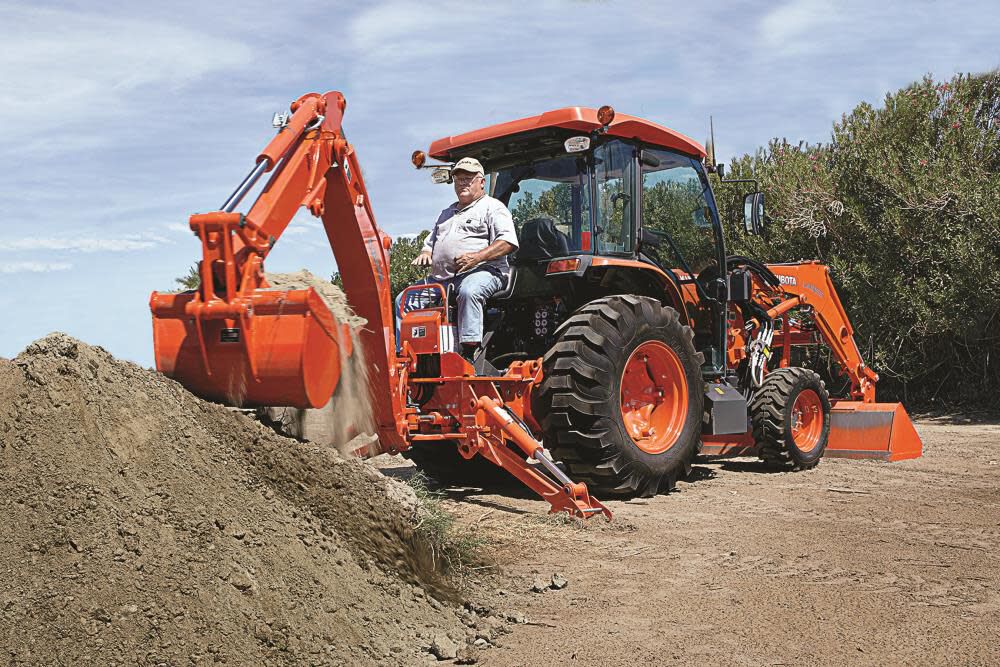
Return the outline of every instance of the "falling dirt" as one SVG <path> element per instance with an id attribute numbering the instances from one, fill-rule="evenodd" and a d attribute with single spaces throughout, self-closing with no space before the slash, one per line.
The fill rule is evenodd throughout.
<path id="1" fill-rule="evenodd" d="M 342 291 L 330 282 L 320 279 L 305 269 L 294 273 L 276 274 L 268 273 L 265 277 L 273 289 L 287 290 L 313 288 L 329 308 L 338 321 L 350 327 L 352 353 L 348 354 L 347 346 L 341 346 L 341 377 L 330 401 L 320 409 L 306 410 L 288 407 L 274 407 L 265 409 L 263 414 L 286 435 L 336 447 L 343 453 L 348 454 L 360 447 L 372 445 L 375 429 L 369 389 L 368 370 L 363 347 L 357 333 L 367 322 L 352 311 Z"/>
<path id="2" fill-rule="evenodd" d="M 0 512 L 6 522 L 0 540 L 0 663 L 9 664 L 359 664 L 411 664 L 423 662 L 433 641 L 466 641 L 468 630 L 446 603 L 452 589 L 432 567 L 428 546 L 417 530 L 419 506 L 410 488 L 389 480 L 360 460 L 342 458 L 334 449 L 288 439 L 239 412 L 197 399 L 173 381 L 62 334 L 52 334 L 31 345 L 14 360 L 0 359 Z"/>

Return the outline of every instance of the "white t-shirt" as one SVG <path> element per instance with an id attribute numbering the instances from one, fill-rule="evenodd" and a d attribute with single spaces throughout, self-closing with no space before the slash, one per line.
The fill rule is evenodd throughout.
<path id="1" fill-rule="evenodd" d="M 431 277 L 437 280 L 444 280 L 455 276 L 455 258 L 466 253 L 482 251 L 497 240 L 503 240 L 517 248 L 518 244 L 511 214 L 502 202 L 485 194 L 464 208 L 457 201 L 442 211 L 422 250 L 432 252 Z M 492 266 L 505 276 L 510 272 L 507 256 L 487 261 L 482 266 Z"/>

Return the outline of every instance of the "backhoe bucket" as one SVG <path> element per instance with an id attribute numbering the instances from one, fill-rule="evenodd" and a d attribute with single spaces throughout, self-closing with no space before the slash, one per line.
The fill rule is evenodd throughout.
<path id="1" fill-rule="evenodd" d="M 838 401 L 833 405 L 831 413 L 831 428 L 825 456 L 858 459 L 877 459 L 887 461 L 895 461 L 916 458 L 922 456 L 922 443 L 902 403 L 867 403 L 848 401 Z"/>
<path id="2" fill-rule="evenodd" d="M 328 402 L 340 378 L 341 346 L 345 346 L 345 356 L 351 353 L 351 340 L 347 325 L 339 323 L 313 288 L 287 291 L 258 289 L 229 303 L 221 300 L 201 301 L 197 292 L 166 294 L 153 293 L 149 302 L 153 317 L 154 350 L 157 370 L 176 380 L 200 397 L 233 406 L 250 407 L 277 405 L 301 408 L 319 408 Z"/>

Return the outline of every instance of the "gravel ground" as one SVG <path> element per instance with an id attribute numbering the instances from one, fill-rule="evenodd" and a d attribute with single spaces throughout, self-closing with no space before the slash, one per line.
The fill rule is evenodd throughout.
<path id="1" fill-rule="evenodd" d="M 608 666 L 645 664 L 774 665 L 859 664 L 957 664 L 986 665 L 999 664 L 1000 574 L 995 555 L 1000 547 L 1000 421 L 947 417 L 915 421 L 926 447 L 924 458 L 889 464 L 826 459 L 814 471 L 769 473 L 753 459 L 698 463 L 691 481 L 680 483 L 678 492 L 642 500 L 608 502 L 616 518 L 610 525 L 595 518 L 585 525 L 546 516 L 547 504 L 512 486 L 495 491 L 451 490 L 446 505 L 467 529 L 482 537 L 505 573 L 491 583 L 497 599 L 524 610 L 530 622 L 484 653 L 481 664 L 493 666 L 555 664 Z M 382 458 L 394 476 L 406 477 L 412 470 L 404 460 Z M 558 591 L 549 585 L 553 573 L 565 578 L 568 584 Z"/>

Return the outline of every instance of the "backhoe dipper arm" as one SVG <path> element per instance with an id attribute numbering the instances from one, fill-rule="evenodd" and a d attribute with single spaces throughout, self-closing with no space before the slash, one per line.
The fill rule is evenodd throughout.
<path id="1" fill-rule="evenodd" d="M 400 376 L 395 354 L 396 346 L 389 269 L 389 251 L 392 239 L 377 227 L 355 151 L 344 137 L 340 125 L 344 107 L 344 97 L 338 92 L 326 94 L 336 99 L 340 109 L 337 120 L 337 136 L 332 143 L 334 158 L 338 166 L 327 172 L 325 192 L 318 187 L 311 193 L 317 196 L 309 205 L 311 209 L 317 205 L 340 272 L 348 302 L 357 314 L 368 321 L 360 335 L 369 370 L 369 383 L 382 450 L 401 446 L 408 429 L 404 412 L 406 387 Z M 323 127 L 331 122 L 328 115 Z"/>
<path id="2" fill-rule="evenodd" d="M 817 327 L 838 362 L 851 381 L 851 398 L 868 403 L 875 403 L 875 384 L 879 379 L 877 374 L 866 365 L 854 340 L 852 327 L 831 279 L 828 266 L 815 262 L 767 265 L 781 282 L 780 290 L 791 297 L 771 306 L 764 306 L 770 318 L 776 318 L 793 308 L 801 305 L 810 306 L 813 310 Z"/>

